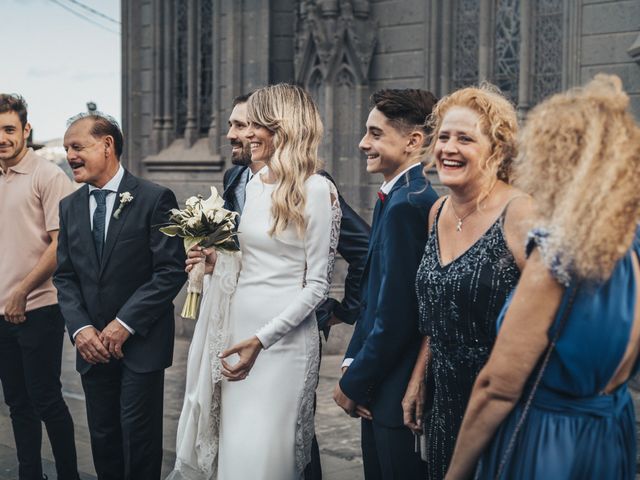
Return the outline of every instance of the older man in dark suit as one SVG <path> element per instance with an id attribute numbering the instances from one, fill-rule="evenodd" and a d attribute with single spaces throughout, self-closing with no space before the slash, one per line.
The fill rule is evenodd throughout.
<path id="1" fill-rule="evenodd" d="M 57 268 L 54 278 L 60 305 L 68 330 L 77 349 L 77 366 L 85 393 L 94 464 L 99 479 L 159 479 L 161 470 L 164 369 L 171 365 L 174 341 L 174 310 L 172 301 L 185 281 L 184 265 L 185 255 L 179 238 L 170 238 L 159 232 L 158 227 L 167 221 L 169 210 L 178 206 L 171 190 L 133 176 L 120 165 L 123 140 L 119 127 L 113 119 L 101 114 L 73 117 L 64 138 L 64 147 L 76 181 L 86 184 L 61 202 Z"/>

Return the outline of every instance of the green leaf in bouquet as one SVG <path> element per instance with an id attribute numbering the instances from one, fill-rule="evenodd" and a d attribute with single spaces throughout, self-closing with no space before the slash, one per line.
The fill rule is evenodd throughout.
<path id="1" fill-rule="evenodd" d="M 159 230 L 164 234 L 168 236 L 173 237 L 182 233 L 182 227 L 179 225 L 169 225 L 167 226 L 161 227 Z"/>
<path id="2" fill-rule="evenodd" d="M 199 244 L 204 240 L 205 240 L 205 237 L 185 237 L 184 240 L 184 244 L 185 250 L 187 253 L 190 249 Z"/>
<path id="3" fill-rule="evenodd" d="M 216 245 L 215 246 L 216 249 L 224 251 L 228 251 L 232 252 L 237 251 L 239 250 L 239 246 L 235 240 L 235 235 L 231 238 L 226 240 L 220 244 Z"/>

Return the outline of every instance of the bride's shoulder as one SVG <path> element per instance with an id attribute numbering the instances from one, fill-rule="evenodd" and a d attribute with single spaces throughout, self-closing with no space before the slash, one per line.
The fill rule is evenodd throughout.
<path id="1" fill-rule="evenodd" d="M 331 193 L 331 185 L 330 180 L 321 175 L 316 173 L 307 178 L 305 182 L 305 188 L 308 195 L 314 195 L 312 196 L 327 194 Z"/>

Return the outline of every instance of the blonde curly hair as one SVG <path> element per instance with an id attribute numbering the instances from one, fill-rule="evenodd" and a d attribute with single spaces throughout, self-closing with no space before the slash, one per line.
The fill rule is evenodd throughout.
<path id="1" fill-rule="evenodd" d="M 626 253 L 633 239 L 640 215 L 640 130 L 627 110 L 630 100 L 623 90 L 620 79 L 616 76 L 599 74 L 586 86 L 555 95 L 541 103 L 530 112 L 521 136 L 520 153 L 515 163 L 515 183 L 536 200 L 540 225 L 549 231 L 549 244 L 542 254 L 545 261 L 585 279 L 603 280 L 609 277 L 617 261 Z"/>
<path id="2" fill-rule="evenodd" d="M 249 98 L 247 105 L 247 116 L 249 121 L 263 126 L 273 132 L 273 143 L 274 151 L 267 164 L 277 183 L 272 196 L 272 210 L 273 224 L 268 234 L 273 236 L 285 230 L 290 223 L 296 226 L 298 234 L 302 236 L 306 227 L 305 212 L 306 195 L 304 185 L 306 180 L 319 169 L 318 150 L 323 130 L 322 122 L 317 107 L 308 93 L 298 86 L 283 83 L 264 87 L 254 92 Z"/>
<path id="3" fill-rule="evenodd" d="M 517 137 L 518 125 L 517 116 L 514 106 L 502 93 L 497 87 L 487 82 L 483 82 L 478 86 L 462 88 L 442 98 L 436 105 L 426 121 L 426 127 L 431 132 L 425 153 L 430 160 L 425 168 L 425 173 L 435 165 L 434 151 L 441 126 L 446 113 L 453 107 L 466 107 L 477 113 L 480 118 L 480 130 L 490 140 L 490 151 L 488 156 L 481 161 L 480 167 L 487 185 L 478 199 L 478 203 L 485 199 L 495 184 L 499 180 L 509 183 L 513 161 L 517 153 Z"/>

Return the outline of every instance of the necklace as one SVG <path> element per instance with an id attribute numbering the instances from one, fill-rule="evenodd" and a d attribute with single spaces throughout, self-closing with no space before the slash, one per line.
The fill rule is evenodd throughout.
<path id="1" fill-rule="evenodd" d="M 478 207 L 475 208 L 461 217 L 458 214 L 453 204 L 453 202 L 451 199 L 450 204 L 453 213 L 457 220 L 456 230 L 457 232 L 461 232 L 462 231 L 463 221 L 478 210 Z"/>
<path id="2" fill-rule="evenodd" d="M 476 207 L 472 210 L 461 217 L 458 214 L 453 204 L 453 201 L 449 195 L 449 199 L 452 201 L 450 203 L 453 213 L 457 220 L 456 231 L 461 232 L 462 231 L 463 221 L 468 217 L 480 209 L 480 203 L 484 204 L 488 199 L 498 182 L 496 182 L 491 188 L 486 195 L 482 202 L 476 202 Z"/>

